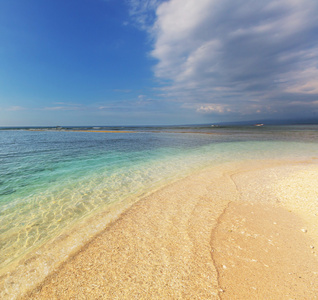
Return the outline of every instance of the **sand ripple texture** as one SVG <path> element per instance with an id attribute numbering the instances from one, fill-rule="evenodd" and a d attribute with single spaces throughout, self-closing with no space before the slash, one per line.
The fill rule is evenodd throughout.
<path id="1" fill-rule="evenodd" d="M 252 161 L 234 165 L 228 164 L 198 173 L 171 184 L 142 199 L 65 263 L 36 288 L 25 295 L 24 299 L 317 299 L 318 261 L 315 251 L 318 247 L 315 225 L 318 221 L 314 217 L 318 212 L 310 211 L 314 215 L 307 219 L 304 213 L 297 211 L 297 202 L 294 196 L 290 197 L 281 193 L 292 178 L 305 186 L 299 193 L 309 186 L 307 194 L 301 206 L 315 207 L 312 201 L 316 201 L 315 192 L 310 191 L 312 181 L 317 179 L 318 169 L 316 164 L 301 163 L 259 162 Z M 310 169 L 310 175 L 305 171 Z"/>
<path id="2" fill-rule="evenodd" d="M 216 226 L 217 219 L 227 205 L 228 200 L 236 196 L 236 190 L 235 186 L 229 177 L 218 172 L 212 171 L 201 173 L 170 185 L 137 203 L 116 222 L 83 249 L 69 261 L 56 273 L 47 279 L 41 286 L 26 297 L 30 299 L 79 299 L 83 298 L 126 299 L 218 299 L 218 288 L 217 273 L 211 255 L 210 237 L 212 229 Z"/>
<path id="3" fill-rule="evenodd" d="M 265 168 L 235 173 L 232 177 L 238 188 L 240 195 L 240 201 L 231 202 L 220 218 L 218 224 L 215 229 L 212 241 L 213 253 L 217 268 L 219 285 L 222 290 L 221 299 L 318 299 L 318 179 L 318 166 L 305 163 L 298 164 L 279 164 Z"/>

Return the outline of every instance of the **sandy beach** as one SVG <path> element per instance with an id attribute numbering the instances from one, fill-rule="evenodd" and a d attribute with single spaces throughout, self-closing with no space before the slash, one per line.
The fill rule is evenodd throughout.
<path id="1" fill-rule="evenodd" d="M 0 300 L 237 300 L 318 300 L 318 0 L 267 0 L 263 1 L 207 0 L 90 0 L 48 1 L 0 1 Z"/>
<path id="2" fill-rule="evenodd" d="M 317 203 L 318 189 L 318 170 L 317 159 L 308 162 L 250 161 L 233 164 L 224 164 L 212 169 L 207 169 L 164 187 L 137 202 L 114 222 L 64 263 L 35 288 L 24 295 L 23 299 L 317 299 L 318 291 L 318 207 Z"/>

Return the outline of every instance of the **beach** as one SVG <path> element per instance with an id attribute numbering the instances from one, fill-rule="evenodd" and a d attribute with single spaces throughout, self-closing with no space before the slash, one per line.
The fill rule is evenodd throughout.
<path id="1" fill-rule="evenodd" d="M 198 128 L 173 128 L 163 132 L 161 128 L 142 128 L 130 133 L 108 130 L 97 134 L 89 131 L 1 130 L 0 209 L 0 299 L 7 299 L 219 299 L 315 299 L 317 292 L 317 208 L 318 147 L 316 126 L 252 127 Z"/>
<path id="2" fill-rule="evenodd" d="M 141 199 L 87 244 L 65 262 L 34 289 L 28 292 L 23 299 L 226 299 L 316 299 L 318 292 L 318 261 L 316 249 L 318 249 L 318 212 L 317 205 L 318 169 L 317 158 L 310 161 L 248 161 L 221 165 L 212 169 L 207 169 L 170 184 Z"/>
<path id="3" fill-rule="evenodd" d="M 134 300 L 318 300 L 318 0 L 225 1 L 221 0 L 138 0 L 4 1 L 0 1 L 0 279 L 0 300 Z"/>

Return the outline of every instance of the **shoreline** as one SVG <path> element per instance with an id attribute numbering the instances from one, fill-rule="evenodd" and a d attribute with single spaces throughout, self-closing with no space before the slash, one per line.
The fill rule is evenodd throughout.
<path id="1" fill-rule="evenodd" d="M 173 130 L 175 131 L 165 130 L 83 130 L 65 129 L 61 130 L 53 129 L 23 129 L 24 131 L 37 132 L 81 132 L 86 133 L 84 132 L 95 133 L 172 133 L 179 134 L 177 133 L 184 134 L 195 134 L 216 135 L 229 135 L 229 133 L 223 132 L 219 132 L 213 131 L 215 132 L 194 131 L 181 131 Z"/>
<path id="2" fill-rule="evenodd" d="M 230 277 L 224 274 L 224 264 L 220 263 L 224 257 L 218 257 L 214 250 L 215 246 L 231 232 L 222 230 L 222 226 L 227 228 L 227 221 L 232 220 L 233 216 L 244 215 L 243 220 L 258 205 L 259 220 L 262 220 L 262 213 L 269 208 L 283 208 L 277 214 L 282 217 L 286 211 L 288 216 L 306 217 L 306 210 L 302 211 L 298 206 L 289 205 L 290 199 L 279 202 L 265 199 L 284 198 L 273 179 L 273 174 L 279 174 L 283 180 L 291 180 L 288 174 L 292 169 L 295 173 L 312 169 L 312 174 L 318 174 L 317 162 L 258 161 L 253 160 L 253 167 L 250 162 L 226 163 L 212 168 L 208 168 L 171 183 L 143 197 L 127 209 L 119 212 L 105 229 L 69 257 L 41 282 L 34 283 L 24 290 L 25 299 L 45 299 L 49 294 L 51 299 L 67 299 L 81 294 L 93 297 L 101 294 L 108 299 L 125 299 L 130 297 L 180 299 L 231 299 L 230 295 L 238 296 L 232 283 L 234 293 L 225 288 Z M 317 232 L 318 217 L 310 220 L 308 224 L 313 224 L 312 228 L 306 224 L 306 235 L 299 230 L 296 235 L 306 247 L 301 250 L 310 258 L 315 257 L 312 266 L 317 258 L 312 252 L 318 248 L 317 241 L 303 242 L 302 238 L 307 239 Z M 260 197 L 257 203 L 251 204 L 256 197 Z M 294 241 L 295 234 L 288 232 Z M 223 247 L 227 244 L 222 242 L 218 247 Z M 239 235 L 241 242 L 246 238 Z M 287 182 L 281 182 L 281 189 Z M 2 294 L 5 300 L 9 295 Z M 233 254 L 227 253 L 233 260 Z M 240 281 L 236 286 L 243 286 Z M 236 249 L 231 244 L 230 249 Z M 240 268 L 247 268 L 244 264 Z M 253 189 L 258 184 L 258 189 Z M 241 210 L 239 215 L 236 210 Z M 265 271 L 261 269 L 260 274 Z"/>

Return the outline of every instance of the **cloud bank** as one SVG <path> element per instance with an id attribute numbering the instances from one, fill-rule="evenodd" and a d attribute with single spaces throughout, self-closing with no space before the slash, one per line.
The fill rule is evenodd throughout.
<path id="1" fill-rule="evenodd" d="M 318 111 L 318 2 L 314 0 L 267 0 L 263 1 L 245 0 L 171 0 L 166 2 L 148 1 L 156 11 L 155 21 L 147 29 L 154 40 L 151 54 L 157 61 L 154 70 L 155 77 L 163 83 L 162 96 L 171 101 L 178 101 L 182 107 L 192 109 L 203 114 L 273 115 L 310 116 Z M 144 25 L 147 20 L 143 17 L 146 9 L 135 10 L 135 16 L 139 15 Z"/>

